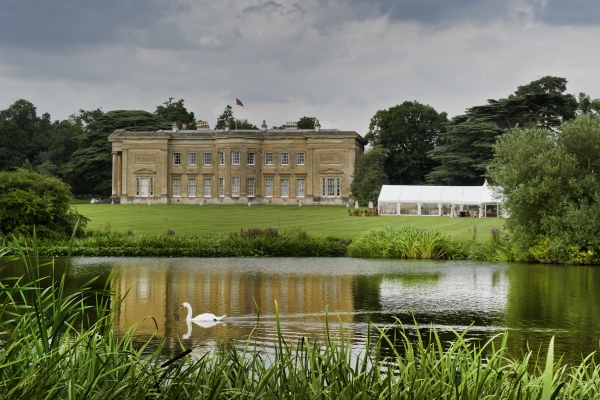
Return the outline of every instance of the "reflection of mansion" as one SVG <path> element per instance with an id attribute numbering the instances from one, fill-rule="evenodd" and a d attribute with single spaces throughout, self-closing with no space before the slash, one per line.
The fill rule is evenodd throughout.
<path id="1" fill-rule="evenodd" d="M 267 129 L 264 120 L 260 130 L 210 130 L 205 122 L 199 121 L 197 130 L 179 129 L 175 123 L 171 131 L 139 132 L 116 130 L 107 138 L 112 144 L 113 163 L 112 186 L 112 197 L 123 203 L 241 204 L 248 202 L 262 204 L 347 204 L 350 194 L 350 186 L 357 156 L 363 152 L 367 141 L 353 131 L 340 131 L 336 129 L 321 129 L 318 120 L 314 129 L 298 129 L 296 123 L 288 122 L 283 129 Z"/>

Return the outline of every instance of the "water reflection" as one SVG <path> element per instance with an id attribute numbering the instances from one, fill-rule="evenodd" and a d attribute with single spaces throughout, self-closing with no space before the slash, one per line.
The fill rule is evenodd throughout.
<path id="1" fill-rule="evenodd" d="M 567 352 L 566 361 L 579 361 L 579 354 L 596 351 L 600 335 L 600 272 L 598 268 L 454 261 L 397 261 L 342 259 L 268 259 L 112 259 L 76 258 L 69 269 L 69 287 L 74 288 L 85 283 L 92 276 L 100 276 L 94 285 L 103 286 L 111 272 L 121 270 L 115 289 L 123 294 L 127 292 L 117 318 L 117 329 L 122 332 L 138 323 L 137 335 L 168 339 L 174 347 L 180 341 L 199 350 L 231 342 L 240 344 L 250 336 L 263 347 L 271 347 L 276 336 L 275 301 L 279 307 L 282 333 L 290 339 L 323 337 L 327 309 L 331 329 L 343 328 L 346 336 L 359 346 L 363 342 L 370 322 L 384 327 L 398 320 L 404 324 L 410 337 L 415 337 L 415 322 L 425 330 L 434 327 L 445 341 L 453 340 L 455 332 L 471 326 L 469 336 L 485 340 L 508 329 L 510 350 L 518 354 L 528 347 L 537 350 L 540 344 L 547 345 L 551 336 L 556 336 L 557 352 Z M 184 320 L 188 311 L 179 309 L 185 300 L 191 304 L 196 314 L 207 312 L 228 316 L 222 323 L 197 323 Z M 12 266 L 1 273 L 5 276 L 15 276 L 19 268 Z"/>

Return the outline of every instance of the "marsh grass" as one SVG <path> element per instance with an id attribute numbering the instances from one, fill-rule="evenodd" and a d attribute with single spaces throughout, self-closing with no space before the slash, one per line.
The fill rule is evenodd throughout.
<path id="1" fill-rule="evenodd" d="M 491 230 L 491 239 L 486 243 L 479 243 L 473 242 L 469 244 L 467 252 L 469 259 L 480 261 L 518 261 L 527 258 L 525 257 L 519 256 L 519 252 L 515 249 L 514 244 L 509 238 L 509 237 L 502 233 L 501 229 L 493 227 Z"/>
<path id="2" fill-rule="evenodd" d="M 70 250 L 73 256 L 109 256 L 118 257 L 122 256 L 145 257 L 319 257 L 338 257 L 346 255 L 347 241 L 330 237 L 313 237 L 301 230 L 293 230 L 281 232 L 270 228 L 263 230 L 255 228 L 235 233 L 213 237 L 196 237 L 180 235 L 168 232 L 160 235 L 116 232 L 108 227 L 103 229 L 89 231 L 83 238 L 74 238 L 70 249 L 70 238 L 40 240 L 37 252 L 44 256 L 66 256 Z M 30 251 L 33 247 L 31 239 L 19 238 L 14 241 L 4 241 L 15 253 L 17 241 Z"/>
<path id="3" fill-rule="evenodd" d="M 111 291 L 111 282 L 101 291 L 90 290 L 91 281 L 72 293 L 64 292 L 65 275 L 54 276 L 52 265 L 40 265 L 37 241 L 34 236 L 30 255 L 20 246 L 18 251 L 25 262 L 24 276 L 0 281 L 2 301 L 0 309 L 0 397 L 7 399 L 335 399 L 541 399 L 594 399 L 600 397 L 600 368 L 591 354 L 577 366 L 570 367 L 554 361 L 553 339 L 544 359 L 530 352 L 517 359 L 511 358 L 506 351 L 507 335 L 502 335 L 484 343 L 464 338 L 467 332 L 456 333 L 454 341 L 444 344 L 433 329 L 427 340 L 418 331 L 416 341 L 410 341 L 400 322 L 388 328 L 370 327 L 364 348 L 357 350 L 351 346 L 341 323 L 337 331 L 331 331 L 326 317 L 323 340 L 316 342 L 305 338 L 290 342 L 281 332 L 279 311 L 276 304 L 277 330 L 273 353 L 256 347 L 251 338 L 241 346 L 225 345 L 196 356 L 181 343 L 168 349 L 165 341 L 153 348 L 150 341 L 137 341 L 134 326 L 119 338 L 112 329 L 123 295 Z M 51 273 L 50 286 L 45 288 L 40 284 L 45 270 Z M 97 313 L 98 320 L 92 323 L 84 317 L 91 309 Z M 94 305 L 87 307 L 85 299 L 94 299 Z M 7 252 L 0 251 L 2 263 Z"/>
<path id="4" fill-rule="evenodd" d="M 458 244 L 452 242 L 437 230 L 433 228 L 410 226 L 383 226 L 385 227 L 374 228 L 361 235 L 348 246 L 348 255 L 352 257 L 367 258 L 388 258 L 411 259 L 450 259 L 461 258 L 465 256 L 464 252 Z"/>

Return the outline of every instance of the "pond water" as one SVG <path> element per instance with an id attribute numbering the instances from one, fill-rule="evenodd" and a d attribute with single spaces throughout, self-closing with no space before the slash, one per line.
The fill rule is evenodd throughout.
<path id="1" fill-rule="evenodd" d="M 369 260 L 345 258 L 233 258 L 211 259 L 177 258 L 74 258 L 68 271 L 69 287 L 75 288 L 94 276 L 100 276 L 97 286 L 103 285 L 111 271 L 121 270 L 115 289 L 123 293 L 129 290 L 120 309 L 116 327 L 121 333 L 139 321 L 136 333 L 147 338 L 155 333 L 155 340 L 166 338 L 175 347 L 180 340 L 186 347 L 193 346 L 199 353 L 224 342 L 244 343 L 251 334 L 256 343 L 267 349 L 272 348 L 276 332 L 275 301 L 279 307 L 281 327 L 284 336 L 293 340 L 302 336 L 323 338 L 327 309 L 331 328 L 337 331 L 340 325 L 356 347 L 361 347 L 370 323 L 385 327 L 400 319 L 411 336 L 416 335 L 414 319 L 425 332 L 432 325 L 445 340 L 452 340 L 454 331 L 462 331 L 471 325 L 467 336 L 486 340 L 499 333 L 509 331 L 509 348 L 515 357 L 528 349 L 546 351 L 551 336 L 556 336 L 556 353 L 565 355 L 564 361 L 578 363 L 582 356 L 598 350 L 600 337 L 600 269 L 595 267 L 460 261 Z M 220 323 L 186 324 L 186 310 L 179 310 L 183 301 L 191 303 L 195 315 L 206 312 L 229 315 Z M 22 268 L 14 263 L 0 273 L 4 276 L 22 275 Z"/>

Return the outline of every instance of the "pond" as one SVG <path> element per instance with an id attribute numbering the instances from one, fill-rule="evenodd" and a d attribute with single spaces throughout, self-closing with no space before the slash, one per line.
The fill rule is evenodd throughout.
<path id="1" fill-rule="evenodd" d="M 415 320 L 425 333 L 432 326 L 441 334 L 443 340 L 452 340 L 454 331 L 462 331 L 471 326 L 468 336 L 484 340 L 508 330 L 510 352 L 517 357 L 528 349 L 546 351 L 551 336 L 556 336 L 556 354 L 565 354 L 564 362 L 578 363 L 582 357 L 598 349 L 600 337 L 600 269 L 595 267 L 460 261 L 369 260 L 345 258 L 232 258 L 210 259 L 180 258 L 74 258 L 68 271 L 69 287 L 75 288 L 94 276 L 102 276 L 96 285 L 103 285 L 111 271 L 121 270 L 116 289 L 122 294 L 129 290 L 119 311 L 116 328 L 120 333 L 139 322 L 136 333 L 144 338 L 155 334 L 155 340 L 166 339 L 175 347 L 178 341 L 200 353 L 221 343 L 230 342 L 242 345 L 250 335 L 264 349 L 272 348 L 276 332 L 275 301 L 279 308 L 282 334 L 292 340 L 305 336 L 323 338 L 327 309 L 331 328 L 337 332 L 341 325 L 356 347 L 362 347 L 370 322 L 382 328 L 399 319 L 411 337 L 415 336 Z M 185 320 L 187 312 L 179 309 L 185 300 L 191 304 L 195 315 L 206 312 L 228 315 L 222 323 L 187 324 Z M 13 263 L 1 272 L 3 276 L 21 275 L 22 267 Z"/>

